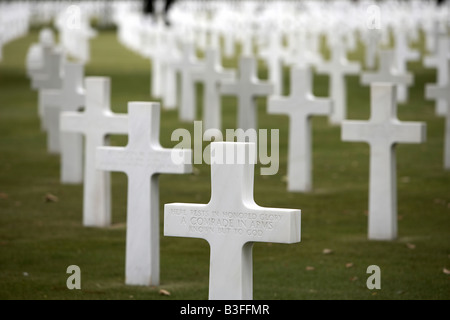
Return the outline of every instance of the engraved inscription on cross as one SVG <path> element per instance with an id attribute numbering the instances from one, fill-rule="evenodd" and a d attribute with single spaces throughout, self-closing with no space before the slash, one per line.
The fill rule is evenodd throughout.
<path id="1" fill-rule="evenodd" d="M 241 57 L 239 63 L 239 78 L 235 81 L 224 81 L 221 86 L 221 93 L 225 95 L 237 95 L 238 111 L 237 129 L 238 128 L 245 130 L 250 129 L 257 129 L 257 112 L 255 98 L 259 96 L 267 96 L 273 93 L 273 84 L 261 81 L 257 77 L 257 70 L 256 59 L 249 57 Z"/>
<path id="2" fill-rule="evenodd" d="M 160 265 L 159 252 L 159 191 L 158 180 L 159 174 L 179 174 L 191 172 L 192 168 L 190 164 L 191 150 L 180 150 L 183 163 L 173 163 L 172 158 L 172 149 L 162 148 L 159 142 L 160 114 L 160 107 L 159 103 L 143 102 L 130 102 L 128 106 L 129 124 L 128 145 L 124 147 L 98 147 L 96 155 L 96 165 L 98 169 L 109 171 L 118 171 L 125 172 L 128 177 L 127 216 L 126 251 L 126 284 L 133 285 L 159 285 L 159 269 Z"/>
<path id="3" fill-rule="evenodd" d="M 128 130 L 128 116 L 125 114 L 116 114 L 111 111 L 110 106 L 110 79 L 105 77 L 88 77 L 85 79 L 86 101 L 85 109 L 83 113 L 75 112 L 63 112 L 61 116 L 60 125 L 62 131 L 82 133 L 85 137 L 84 187 L 83 194 L 83 225 L 87 226 L 102 227 L 109 226 L 111 222 L 111 196 L 110 173 L 95 168 L 95 158 L 96 148 L 108 144 L 108 135 L 113 134 L 127 134 Z"/>
<path id="4" fill-rule="evenodd" d="M 396 84 L 397 91 L 399 87 L 398 84 L 403 84 L 409 86 L 413 84 L 414 79 L 412 74 L 408 73 L 401 73 L 395 68 L 394 57 L 394 50 L 382 50 L 379 54 L 379 68 L 378 72 L 372 73 L 373 72 L 362 73 L 361 78 L 361 83 L 365 85 L 369 85 L 376 82 L 383 82 L 392 83 Z"/>
<path id="5" fill-rule="evenodd" d="M 395 88 L 394 84 L 376 83 L 371 85 L 371 115 L 369 121 L 344 121 L 342 125 L 342 140 L 355 142 L 360 141 L 367 142 L 370 146 L 369 222 L 368 238 L 378 240 L 391 240 L 397 238 L 397 200 L 395 144 L 400 143 L 420 143 L 426 140 L 426 124 L 421 122 L 402 122 L 397 119 L 396 111 L 397 107 Z"/>
<path id="6" fill-rule="evenodd" d="M 445 116 L 445 124 L 444 147 L 444 167 L 446 170 L 450 170 L 450 57 L 446 62 L 447 81 L 445 83 L 436 85 L 426 85 L 426 98 L 430 99 L 434 99 L 437 101 L 444 101 L 443 105 L 445 106 L 444 113 L 441 114 Z"/>
<path id="7" fill-rule="evenodd" d="M 211 198 L 208 204 L 177 203 L 164 205 L 164 235 L 170 236 L 200 238 L 209 241 L 210 251 L 209 299 L 252 299 L 253 284 L 252 275 L 252 250 L 254 242 L 295 243 L 300 242 L 300 223 L 301 215 L 300 210 L 267 208 L 258 206 L 253 199 L 254 173 L 254 165 L 255 145 L 251 143 L 213 142 L 211 146 Z"/>
<path id="8" fill-rule="evenodd" d="M 268 102 L 268 112 L 274 114 L 286 114 L 290 117 L 288 156 L 288 191 L 306 192 L 312 190 L 312 158 L 311 135 L 311 116 L 316 115 L 327 115 L 331 113 L 332 102 L 328 99 L 315 98 L 312 93 L 312 75 L 310 67 L 293 67 L 291 70 L 291 85 L 289 97 L 271 97 Z"/>
<path id="9" fill-rule="evenodd" d="M 64 76 L 61 90 L 45 90 L 42 95 L 42 101 L 44 108 L 44 118 L 51 122 L 47 124 L 49 144 L 50 149 L 57 148 L 61 153 L 61 183 L 81 183 L 83 179 L 83 172 L 82 168 L 83 164 L 83 142 L 81 134 L 69 132 L 60 132 L 60 116 L 62 112 L 71 111 L 77 111 L 85 105 L 85 91 L 83 86 L 84 74 L 84 66 L 82 63 L 68 62 L 64 62 Z"/>

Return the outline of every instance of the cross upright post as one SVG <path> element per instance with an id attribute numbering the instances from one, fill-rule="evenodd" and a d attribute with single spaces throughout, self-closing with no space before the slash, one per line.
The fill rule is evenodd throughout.
<path id="1" fill-rule="evenodd" d="M 256 97 L 267 96 L 273 93 L 273 84 L 261 81 L 257 77 L 257 70 L 256 59 L 244 56 L 240 58 L 239 65 L 239 75 L 237 81 L 223 81 L 221 88 L 221 93 L 225 95 L 236 95 L 238 102 L 237 110 L 238 116 L 237 123 L 237 127 L 244 130 L 253 129 L 257 130 L 257 112 L 255 100 Z"/>
<path id="2" fill-rule="evenodd" d="M 424 66 L 429 67 L 436 68 L 437 80 L 437 86 L 445 86 L 450 80 L 449 75 L 450 71 L 449 69 L 450 67 L 447 61 L 450 59 L 450 38 L 446 35 L 441 34 L 438 38 L 437 43 L 437 53 L 433 56 L 424 58 Z M 436 99 L 436 114 L 445 116 L 447 114 L 446 109 L 450 104 L 444 99 Z"/>
<path id="3" fill-rule="evenodd" d="M 202 64 L 196 57 L 194 44 L 190 42 L 186 42 L 183 46 L 182 57 L 180 62 L 174 65 L 180 76 L 181 88 L 180 86 L 179 116 L 181 121 L 194 121 L 196 116 L 195 95 L 195 88 L 193 78 L 193 74 L 197 73 L 201 70 Z"/>
<path id="4" fill-rule="evenodd" d="M 129 138 L 127 147 L 98 147 L 96 155 L 96 168 L 107 171 L 122 171 L 126 173 L 128 178 L 126 260 L 126 284 L 135 285 L 159 285 L 159 248 L 159 174 L 178 174 L 189 173 L 192 169 L 190 164 L 191 150 L 182 150 L 182 159 L 187 160 L 176 164 L 172 159 L 172 149 L 162 148 L 159 141 L 160 115 L 160 107 L 159 103 L 143 102 L 130 102 L 128 106 L 129 112 Z"/>
<path id="5" fill-rule="evenodd" d="M 221 109 L 219 89 L 224 80 L 232 80 L 235 78 L 235 74 L 234 70 L 224 70 L 220 64 L 220 55 L 216 49 L 207 49 L 205 53 L 205 59 L 202 71 L 193 75 L 193 79 L 204 83 L 203 110 L 203 126 L 205 130 L 214 128 L 215 129 L 221 130 Z"/>
<path id="6" fill-rule="evenodd" d="M 110 106 L 110 79 L 105 77 L 88 77 L 85 79 L 86 101 L 85 109 L 83 113 L 75 112 L 62 112 L 60 123 L 62 131 L 82 133 L 85 137 L 84 187 L 83 194 L 83 226 L 104 227 L 109 226 L 111 222 L 111 197 L 110 174 L 95 168 L 95 158 L 96 148 L 108 144 L 108 135 L 113 134 L 126 134 L 128 130 L 128 116 L 125 114 L 116 114 L 111 111 Z"/>
<path id="7" fill-rule="evenodd" d="M 82 166 L 83 168 L 82 153 L 83 142 L 81 134 L 77 133 L 60 132 L 60 116 L 62 112 L 71 111 L 77 111 L 85 105 L 85 92 L 83 84 L 84 76 L 84 67 L 82 63 L 68 62 L 64 62 L 64 76 L 61 90 L 44 90 L 42 97 L 42 101 L 44 108 L 44 118 L 54 120 L 47 124 L 48 131 L 49 147 L 50 150 L 56 150 L 61 153 L 61 182 L 71 184 L 81 183 L 83 179 Z"/>
<path id="8" fill-rule="evenodd" d="M 445 111 L 445 123 L 444 146 L 444 167 L 446 170 L 450 170 L 450 57 L 447 61 L 447 79 L 446 83 L 439 85 L 426 85 L 426 98 L 430 99 L 434 99 L 437 101 L 443 101 L 445 106 L 446 106 Z"/>
<path id="9" fill-rule="evenodd" d="M 366 72 L 361 75 L 361 83 L 365 85 L 369 85 L 376 82 L 385 82 L 392 83 L 396 84 L 396 89 L 398 90 L 400 84 L 409 86 L 413 84 L 414 78 L 411 73 L 401 73 L 395 68 L 394 54 L 394 50 L 381 50 L 379 54 L 379 68 L 378 72 Z M 397 93 L 397 99 L 399 96 L 398 91 Z"/>
<path id="10" fill-rule="evenodd" d="M 330 121 L 333 124 L 341 124 L 342 121 L 346 119 L 347 111 L 347 98 L 346 75 L 351 74 L 357 74 L 360 70 L 360 65 L 357 63 L 351 63 L 346 59 L 346 55 L 344 45 L 335 41 L 331 47 L 331 58 L 329 62 L 325 62 L 317 65 L 317 71 L 320 73 L 324 73 L 329 74 L 330 79 L 329 86 L 329 95 L 333 102 L 333 109 L 331 114 Z"/>
<path id="11" fill-rule="evenodd" d="M 420 143 L 425 141 L 426 135 L 426 124 L 419 122 L 402 122 L 397 119 L 396 111 L 397 109 L 395 89 L 394 84 L 376 83 L 371 85 L 371 115 L 369 121 L 360 121 L 348 120 L 343 122 L 341 135 L 343 141 L 360 141 L 367 142 L 370 146 L 369 220 L 369 228 L 368 235 L 369 239 L 382 240 L 394 240 L 397 236 L 397 208 L 396 163 L 395 144 L 400 143 Z"/>
<path id="12" fill-rule="evenodd" d="M 291 69 L 291 82 L 290 95 L 287 97 L 271 97 L 268 102 L 268 112 L 274 114 L 287 114 L 290 120 L 289 131 L 288 160 L 288 191 L 305 192 L 312 191 L 312 176 L 311 117 L 314 115 L 330 115 L 332 104 L 329 99 L 323 99 L 314 97 L 312 93 L 312 75 L 310 67 L 297 67 Z"/>

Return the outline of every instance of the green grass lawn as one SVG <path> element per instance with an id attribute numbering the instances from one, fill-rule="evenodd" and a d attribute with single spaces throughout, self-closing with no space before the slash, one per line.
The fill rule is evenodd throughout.
<path id="1" fill-rule="evenodd" d="M 302 209 L 302 241 L 297 244 L 256 243 L 253 250 L 253 299 L 450 299 L 450 279 L 443 269 L 450 270 L 450 172 L 443 169 L 443 147 L 444 119 L 435 115 L 434 102 L 424 100 L 424 84 L 436 82 L 435 69 L 424 69 L 420 62 L 408 64 L 415 77 L 408 104 L 398 106 L 398 118 L 404 121 L 424 121 L 427 125 L 427 143 L 397 146 L 398 202 L 398 239 L 394 241 L 368 241 L 367 236 L 369 146 L 363 143 L 341 142 L 340 127 L 330 125 L 326 117 L 313 117 L 313 192 L 306 194 L 288 192 L 285 181 L 287 150 L 288 117 L 267 114 L 265 99 L 258 99 L 259 124 L 261 129 L 280 129 L 280 162 L 278 175 L 260 176 L 259 164 L 255 171 L 255 201 L 259 206 Z M 25 71 L 25 56 L 30 45 L 39 38 L 35 29 L 26 36 L 6 45 L 0 67 L 0 299 L 208 299 L 209 247 L 205 240 L 163 236 L 163 207 L 165 203 L 178 202 L 208 203 L 211 191 L 209 165 L 195 165 L 195 175 L 160 175 L 161 284 L 157 287 L 138 287 L 124 285 L 127 179 L 123 173 L 112 173 L 113 223 L 108 229 L 82 227 L 82 185 L 61 185 L 59 173 L 60 158 L 47 152 L 45 132 L 41 131 L 37 108 L 37 92 L 31 90 Z M 126 113 L 128 101 L 150 101 L 150 62 L 119 44 L 113 31 L 102 31 L 91 42 L 91 61 L 85 68 L 85 76 L 106 76 L 112 79 L 112 111 Z M 351 76 L 348 80 L 348 119 L 369 119 L 369 88 L 359 85 L 359 77 Z M 177 127 L 193 131 L 193 123 L 180 123 L 177 112 L 163 110 L 161 114 L 161 145 L 171 148 L 178 143 L 171 140 L 171 134 Z M 236 119 L 235 98 L 223 97 L 223 128 L 234 128 Z M 77 264 L 81 269 L 81 290 L 68 290 L 66 268 Z M 368 290 L 366 268 L 377 264 L 381 270 L 381 290 Z M 328 80 L 326 76 L 314 75 L 314 94 L 327 97 Z M 114 135 L 111 142 L 115 145 L 125 145 L 128 138 Z M 361 46 L 349 58 L 362 60 Z M 45 202 L 46 194 L 56 195 L 58 202 Z M 267 77 L 267 70 L 262 62 L 259 71 L 261 78 Z M 226 67 L 235 67 L 237 59 L 223 61 Z M 169 291 L 171 296 L 159 295 L 160 288 Z M 288 68 L 285 71 L 286 89 L 288 84 Z M 200 101 L 197 118 L 201 119 Z M 415 45 L 423 51 L 422 42 Z"/>

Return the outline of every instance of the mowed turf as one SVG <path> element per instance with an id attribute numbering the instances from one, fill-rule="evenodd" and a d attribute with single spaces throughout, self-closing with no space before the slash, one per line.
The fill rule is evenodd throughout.
<path id="1" fill-rule="evenodd" d="M 371 241 L 367 239 L 368 180 L 369 148 L 367 144 L 340 141 L 340 126 L 331 126 L 325 116 L 312 118 L 313 156 L 313 191 L 307 194 L 287 192 L 286 167 L 289 121 L 287 117 L 267 114 L 266 99 L 258 99 L 259 129 L 279 129 L 279 169 L 277 175 L 261 176 L 259 163 L 255 169 L 254 199 L 259 206 L 302 209 L 302 242 L 295 244 L 255 243 L 253 251 L 253 299 L 450 299 L 450 228 L 450 172 L 443 169 L 444 118 L 435 116 L 434 101 L 424 100 L 424 85 L 436 81 L 435 69 L 424 69 L 420 61 L 408 64 L 415 77 L 414 85 L 409 89 L 409 103 L 398 106 L 398 118 L 403 121 L 424 121 L 427 125 L 427 141 L 422 144 L 397 145 L 398 239 L 394 241 Z M 0 299 L 208 299 L 209 247 L 205 240 L 163 236 L 163 207 L 165 203 L 178 202 L 207 203 L 210 197 L 210 168 L 207 164 L 196 165 L 193 175 L 160 175 L 160 222 L 161 282 L 159 287 L 128 286 L 124 285 L 127 177 L 122 173 L 112 173 L 112 226 L 107 228 L 88 228 L 82 226 L 82 185 L 61 185 L 60 180 L 60 157 L 46 152 L 46 133 L 42 131 L 37 111 L 37 92 L 32 90 L 25 72 L 25 58 L 29 46 L 38 39 L 38 31 L 34 30 L 26 36 L 6 45 L 0 65 Z M 118 44 L 114 30 L 100 32 L 91 42 L 91 60 L 85 67 L 85 75 L 111 77 L 111 104 L 113 112 L 127 112 L 128 101 L 156 101 L 150 95 L 150 61 Z M 359 76 L 348 76 L 348 119 L 369 119 L 369 88 L 360 85 Z M 179 141 L 171 141 L 171 133 L 178 128 L 186 128 L 193 134 L 193 123 L 180 123 L 177 112 L 162 109 L 160 139 L 164 147 L 175 147 Z M 236 98 L 223 96 L 223 128 L 236 128 Z M 72 264 L 81 268 L 81 290 L 70 290 L 66 287 L 67 269 Z M 366 285 L 369 265 L 378 265 L 381 271 L 381 289 L 369 290 Z M 314 94 L 325 98 L 328 94 L 328 77 L 316 74 L 314 78 Z M 112 145 L 127 145 L 127 136 L 112 136 Z M 360 46 L 348 57 L 361 61 L 364 49 Z M 267 67 L 259 61 L 259 76 L 267 79 Z M 289 68 L 284 68 L 285 93 L 289 87 Z M 224 59 L 225 67 L 236 67 L 238 59 Z M 197 117 L 200 121 L 203 103 L 198 101 Z M 56 196 L 58 201 L 45 201 L 48 194 Z M 170 296 L 160 295 L 160 288 L 170 292 Z M 414 45 L 423 51 L 423 39 Z M 202 87 L 197 85 L 197 94 L 201 97 Z"/>

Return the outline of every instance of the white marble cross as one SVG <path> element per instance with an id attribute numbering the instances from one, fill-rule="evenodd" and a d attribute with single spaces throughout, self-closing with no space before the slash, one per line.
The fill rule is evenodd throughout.
<path id="1" fill-rule="evenodd" d="M 426 85 L 426 99 L 434 99 L 437 101 L 444 101 L 446 105 L 445 112 L 446 110 L 445 119 L 445 124 L 444 147 L 444 167 L 446 170 L 450 170 L 450 59 L 447 59 L 447 80 L 445 84 L 439 85 Z"/>
<path id="2" fill-rule="evenodd" d="M 32 84 L 32 89 L 38 90 L 38 113 L 41 119 L 43 129 L 46 129 L 47 120 L 44 117 L 44 106 L 42 100 L 42 96 L 43 90 L 50 89 L 60 89 L 62 85 L 62 74 L 61 69 L 64 58 L 62 54 L 58 51 L 51 47 L 44 47 L 43 54 L 43 67 L 42 72 L 34 75 L 31 80 Z"/>
<path id="3" fill-rule="evenodd" d="M 159 103 L 143 102 L 129 102 L 128 107 L 129 124 L 128 145 L 124 147 L 98 147 L 96 155 L 96 167 L 101 170 L 126 172 L 128 179 L 127 215 L 126 254 L 126 284 L 133 285 L 159 285 L 160 264 L 159 253 L 159 187 L 158 182 L 159 174 L 179 174 L 192 172 L 192 168 L 190 164 L 191 150 L 183 150 L 182 158 L 188 161 L 179 164 L 172 161 L 172 149 L 162 148 L 159 141 L 160 115 L 160 107 Z"/>
<path id="4" fill-rule="evenodd" d="M 163 63 L 164 55 L 166 54 L 165 50 L 164 35 L 161 25 L 157 24 L 155 27 L 151 27 L 143 30 L 144 33 L 146 31 L 152 35 L 154 41 L 152 46 L 148 53 L 151 61 L 151 86 L 150 88 L 151 96 L 155 98 L 161 98 L 163 95 L 163 86 L 164 82 Z"/>
<path id="5" fill-rule="evenodd" d="M 409 46 L 407 36 L 407 31 L 405 26 L 398 26 L 394 28 L 394 40 L 395 62 L 396 68 L 398 72 L 403 74 L 407 72 L 407 65 L 409 61 L 415 61 L 420 59 L 420 54 L 417 50 L 412 50 Z M 408 86 L 400 83 L 397 87 L 397 101 L 400 103 L 404 103 L 408 101 Z"/>
<path id="6" fill-rule="evenodd" d="M 211 181 L 211 198 L 209 204 L 178 203 L 166 204 L 164 210 L 164 236 L 171 236 L 201 238 L 208 241 L 210 249 L 209 299 L 218 300 L 252 299 L 253 284 L 252 273 L 252 248 L 254 242 L 294 243 L 300 242 L 300 223 L 301 215 L 300 210 L 267 208 L 258 206 L 253 200 L 254 170 L 254 164 L 251 160 L 251 143 L 213 142 L 211 146 Z M 237 160 L 245 155 L 242 161 Z"/>
<path id="7" fill-rule="evenodd" d="M 195 89 L 194 82 L 192 78 L 192 75 L 199 72 L 202 67 L 202 63 L 197 60 L 195 53 L 195 48 L 193 43 L 188 42 L 184 43 L 181 61 L 174 66 L 180 74 L 181 82 L 180 92 L 179 111 L 179 116 L 181 121 L 188 121 L 186 122 L 194 121 L 196 116 L 195 93 Z"/>
<path id="8" fill-rule="evenodd" d="M 42 94 L 42 101 L 44 108 L 44 117 L 48 122 L 46 126 L 48 129 L 47 133 L 49 144 L 49 150 L 52 151 L 56 150 L 61 152 L 61 182 L 71 184 L 81 183 L 83 180 L 83 142 L 81 134 L 69 132 L 60 132 L 60 113 L 67 111 L 77 111 L 85 105 L 85 93 L 83 85 L 84 75 L 84 66 L 82 63 L 64 62 L 64 73 L 63 82 L 61 90 L 44 90 Z"/>
<path id="9" fill-rule="evenodd" d="M 235 74 L 234 70 L 227 70 L 223 69 L 220 63 L 220 55 L 218 51 L 214 49 L 207 49 L 205 55 L 204 64 L 200 72 L 193 75 L 193 79 L 197 81 L 202 81 L 204 85 L 203 94 L 204 92 L 203 101 L 203 126 L 204 130 L 213 128 L 216 129 L 221 130 L 221 107 L 219 91 L 221 83 L 225 80 L 232 80 L 235 78 Z"/>
<path id="10" fill-rule="evenodd" d="M 286 114 L 290 117 L 288 152 L 288 191 L 309 192 L 312 188 L 312 175 L 311 116 L 316 115 L 330 115 L 332 104 L 329 99 L 318 99 L 312 95 L 312 73 L 310 67 L 296 68 L 291 68 L 291 85 L 289 97 L 278 97 L 272 96 L 268 102 L 268 113 L 275 114 Z"/>
<path id="11" fill-rule="evenodd" d="M 61 114 L 60 125 L 62 131 L 82 133 L 85 137 L 84 187 L 83 200 L 83 226 L 103 227 L 109 226 L 111 222 L 111 199 L 110 174 L 95 168 L 95 158 L 96 148 L 108 144 L 107 136 L 110 134 L 127 134 L 128 130 L 128 116 L 125 114 L 116 114 L 111 111 L 110 106 L 110 79 L 105 77 L 87 77 L 85 80 L 86 100 L 85 109 L 83 113 L 75 112 L 64 112 Z"/>
<path id="12" fill-rule="evenodd" d="M 44 69 L 44 51 L 48 51 L 45 54 L 49 54 L 55 45 L 54 39 L 54 35 L 53 31 L 49 28 L 42 28 L 39 33 L 39 42 L 31 45 L 27 53 L 26 62 L 27 73 L 28 77 L 32 79 L 37 75 L 41 74 L 45 74 L 49 72 Z"/>
<path id="13" fill-rule="evenodd" d="M 331 58 L 329 62 L 325 62 L 317 65 L 317 72 L 322 73 L 329 74 L 330 78 L 329 87 L 329 95 L 333 102 L 333 109 L 331 114 L 330 121 L 333 124 L 339 124 L 346 119 L 347 107 L 347 92 L 345 76 L 349 74 L 356 74 L 360 71 L 360 67 L 359 63 L 351 63 L 347 60 L 344 46 L 342 43 L 334 42 L 331 48 Z"/>
<path id="14" fill-rule="evenodd" d="M 256 97 L 267 96 L 273 93 L 273 84 L 261 81 L 257 77 L 257 68 L 256 59 L 249 57 L 241 57 L 239 63 L 239 77 L 234 81 L 223 81 L 223 82 L 220 88 L 223 95 L 237 95 L 237 109 L 238 116 L 237 123 L 237 127 L 244 130 L 251 129 L 257 129 L 257 110 L 255 100 Z"/>
<path id="15" fill-rule="evenodd" d="M 376 72 L 365 72 L 361 74 L 361 84 L 368 85 L 377 82 L 386 82 L 396 84 L 397 91 L 400 83 L 409 86 L 413 84 L 414 78 L 411 73 L 401 73 L 396 69 L 395 64 L 394 58 L 395 58 L 393 50 L 380 50 L 379 55 L 379 70 Z M 399 96 L 399 92 L 397 92 L 397 97 Z"/>
<path id="16" fill-rule="evenodd" d="M 376 83 L 371 85 L 371 116 L 369 121 L 344 121 L 342 125 L 342 141 L 366 141 L 370 146 L 369 224 L 368 238 L 376 240 L 391 240 L 397 238 L 397 207 L 396 166 L 395 144 L 400 143 L 420 143 L 426 140 L 426 124 L 421 122 L 402 122 L 397 119 L 396 112 L 397 107 L 394 84 Z"/>
<path id="17" fill-rule="evenodd" d="M 273 94 L 278 95 L 282 95 L 283 86 L 282 75 L 283 67 L 282 62 L 284 58 L 285 54 L 281 39 L 282 39 L 280 32 L 274 30 L 268 35 L 268 43 L 267 47 L 262 49 L 259 54 L 266 62 L 268 68 L 269 78 L 270 81 L 274 86 Z"/>
<path id="18" fill-rule="evenodd" d="M 379 44 L 381 36 L 381 31 L 376 29 L 365 29 L 361 31 L 361 39 L 364 44 L 364 61 L 366 67 L 371 69 L 375 67 L 376 58 L 376 54 Z"/>
<path id="19" fill-rule="evenodd" d="M 164 109 L 169 110 L 176 109 L 177 105 L 177 71 L 175 65 L 181 58 L 181 54 L 179 50 L 176 41 L 176 37 L 177 35 L 173 29 L 166 30 L 166 35 L 165 45 L 166 51 L 163 57 L 162 61 L 163 65 L 162 68 L 163 76 L 162 78 L 164 82 L 163 85 L 163 93 L 162 97 L 163 103 L 162 105 Z"/>
<path id="20" fill-rule="evenodd" d="M 437 53 L 433 56 L 424 58 L 424 66 L 429 67 L 436 68 L 437 80 L 437 86 L 445 86 L 450 79 L 448 75 L 449 72 L 448 67 L 447 60 L 450 59 L 450 37 L 441 34 L 438 38 L 437 49 Z M 450 104 L 444 99 L 436 99 L 436 115 L 446 115 L 446 109 Z"/>
<path id="21" fill-rule="evenodd" d="M 43 67 L 42 71 L 38 73 L 33 75 L 32 79 L 32 89 L 42 90 L 43 89 L 59 89 L 62 83 L 62 79 L 61 66 L 63 61 L 63 57 L 62 53 L 52 47 L 44 47 L 43 54 Z"/>

